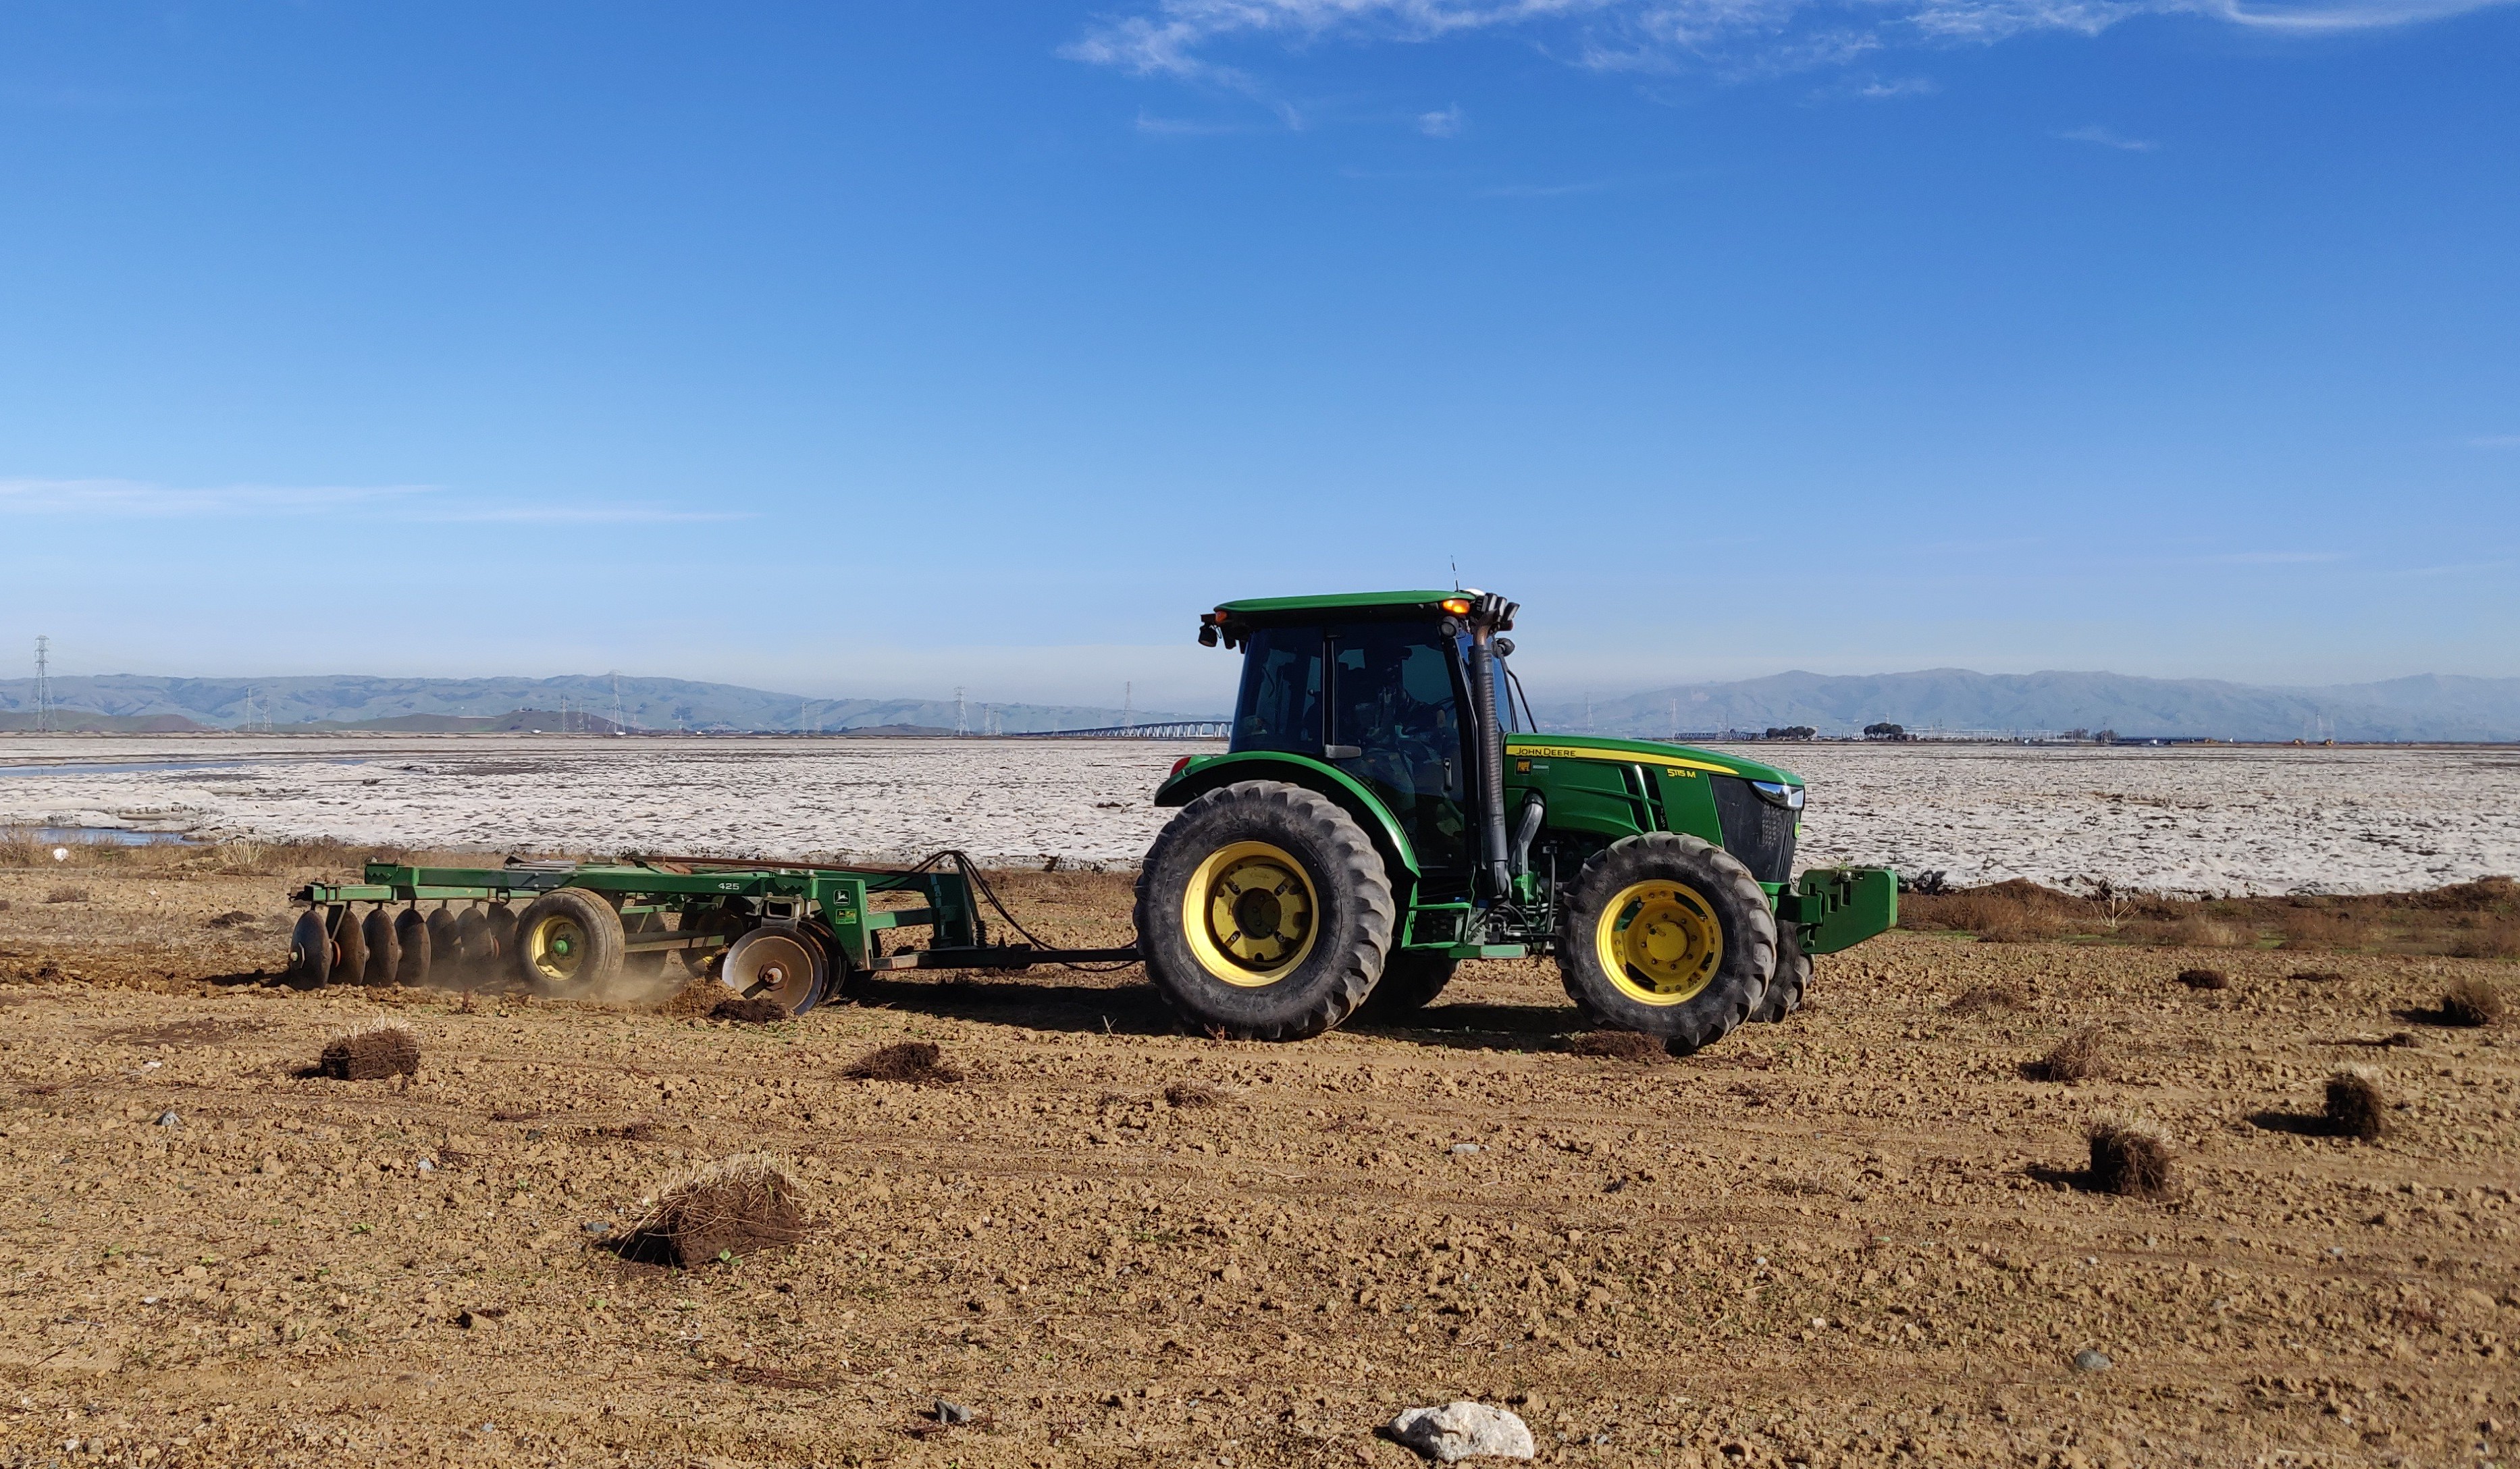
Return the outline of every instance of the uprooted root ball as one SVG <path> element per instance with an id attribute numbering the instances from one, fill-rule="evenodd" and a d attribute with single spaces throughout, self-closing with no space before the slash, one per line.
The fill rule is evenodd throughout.
<path id="1" fill-rule="evenodd" d="M 2030 995 L 2018 982 L 2007 980 L 1971 987 L 1953 999 L 1946 1006 L 1947 1013 L 1958 1015 L 1973 1015 L 2025 1008 L 2030 1002 Z"/>
<path id="2" fill-rule="evenodd" d="M 2138 1198 L 2163 1198 L 2176 1190 L 2176 1172 L 2167 1146 L 2158 1133 L 2143 1124 L 2120 1119 L 2101 1118 L 2092 1123 L 2088 1135 L 2090 1154 L 2089 1183 L 2096 1191 Z"/>
<path id="3" fill-rule="evenodd" d="M 804 1235 L 804 1210 L 799 1188 L 790 1175 L 764 1154 L 742 1154 L 712 1162 L 659 1195 L 653 1208 L 628 1231 L 623 1250 L 635 1258 L 643 1254 L 662 1255 L 687 1270 L 711 1262 L 731 1263 L 757 1249 L 795 1242 Z"/>
<path id="4" fill-rule="evenodd" d="M 383 1023 L 338 1035 L 326 1046 L 317 1067 L 321 1075 L 338 1080 L 364 1081 L 416 1073 L 420 1059 L 419 1042 L 410 1030 L 400 1024 Z"/>
<path id="5" fill-rule="evenodd" d="M 2494 1026 L 2499 1023 L 2505 1013 L 2505 1003 L 2499 989 L 2490 982 L 2472 977 L 2464 977 L 2452 983 L 2446 991 L 2440 1006 L 2442 1016 L 2452 1024 L 2472 1027 Z"/>
<path id="6" fill-rule="evenodd" d="M 2207 991 L 2227 990 L 2231 986 L 2228 976 L 2223 971 L 2205 968 L 2190 968 L 2180 971 L 2177 982 L 2192 990 Z"/>
<path id="7" fill-rule="evenodd" d="M 1574 1037 L 1567 1045 L 1567 1051 L 1576 1055 L 1651 1064 L 1668 1059 L 1667 1046 L 1662 1040 L 1632 1031 L 1600 1030 Z"/>
<path id="8" fill-rule="evenodd" d="M 2104 1078 L 2114 1073 L 2114 1064 L 2104 1040 L 2103 1032 L 2096 1028 L 2088 1028 L 2069 1035 L 2034 1065 L 2034 1069 L 2043 1080 L 2071 1083 Z"/>
<path id="9" fill-rule="evenodd" d="M 1163 1094 L 1168 1105 L 1178 1109 L 1213 1107 L 1222 1103 L 1223 1095 L 1213 1088 L 1193 1082 L 1176 1081 L 1166 1086 Z"/>
<path id="10" fill-rule="evenodd" d="M 903 1042 L 881 1047 L 865 1055 L 842 1071 L 842 1076 L 856 1080 L 896 1082 L 923 1086 L 943 1086 L 962 1082 L 965 1073 L 945 1057 L 936 1044 L 922 1042 Z"/>
<path id="11" fill-rule="evenodd" d="M 750 1024 L 769 1024 L 787 1021 L 792 1017 L 784 1005 L 767 998 L 735 996 L 720 1000 L 709 1011 L 709 1019 Z"/>
<path id="12" fill-rule="evenodd" d="M 2337 1135 L 2367 1141 L 2377 1139 L 2388 1131 L 2386 1098 L 2379 1084 L 2379 1073 L 2368 1067 L 2351 1067 L 2332 1076 L 2325 1086 L 2324 1117 L 2330 1131 Z"/>

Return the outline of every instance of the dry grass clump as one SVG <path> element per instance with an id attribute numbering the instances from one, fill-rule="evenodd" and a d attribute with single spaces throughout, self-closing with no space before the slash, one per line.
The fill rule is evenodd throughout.
<path id="1" fill-rule="evenodd" d="M 2326 1082 L 2323 1115 L 2329 1130 L 2335 1135 L 2365 1141 L 2375 1140 L 2388 1131 L 2386 1096 L 2380 1087 L 2380 1073 L 2374 1068 L 2356 1066 L 2337 1073 Z"/>
<path id="2" fill-rule="evenodd" d="M 1632 1031 L 1599 1030 L 1578 1036 L 1569 1041 L 1566 1047 L 1569 1053 L 1582 1056 L 1652 1064 L 1668 1059 L 1666 1045 L 1659 1039 Z"/>
<path id="3" fill-rule="evenodd" d="M 854 1080 L 893 1082 L 929 1087 L 955 1084 L 964 1080 L 964 1072 L 944 1056 L 939 1046 L 927 1042 L 903 1042 L 879 1047 L 843 1069 L 842 1076 Z"/>
<path id="4" fill-rule="evenodd" d="M 47 904 L 76 904 L 90 901 L 90 890 L 83 887 L 69 886 L 60 886 L 49 890 L 42 901 Z"/>
<path id="5" fill-rule="evenodd" d="M 2488 981 L 2473 977 L 2463 977 L 2452 982 L 2446 990 L 2440 1007 L 2442 1017 L 2451 1024 L 2471 1027 L 2498 1026 L 2505 1012 L 2505 1002 L 2498 988 Z"/>
<path id="6" fill-rule="evenodd" d="M 2094 1190 L 2128 1197 L 2164 1198 L 2176 1192 L 2176 1170 L 2164 1138 L 2151 1127 L 2130 1119 L 2102 1117 L 2092 1121 L 2088 1132 L 2090 1158 L 2088 1181 Z"/>
<path id="7" fill-rule="evenodd" d="M 1966 1016 L 2027 1008 L 2032 998 L 2019 982 L 2007 979 L 1971 987 L 1950 1001 L 1944 1008 L 1948 1014 Z"/>
<path id="8" fill-rule="evenodd" d="M 2226 972 L 2207 968 L 2187 968 L 2180 971 L 2177 977 L 2179 983 L 2192 990 L 2203 991 L 2223 991 L 2230 988 L 2230 980 Z"/>
<path id="9" fill-rule="evenodd" d="M 417 1038 L 406 1026 L 390 1022 L 382 1022 L 338 1036 L 327 1045 L 318 1063 L 318 1074 L 337 1080 L 363 1081 L 416 1073 L 421 1056 Z"/>
<path id="10" fill-rule="evenodd" d="M 2115 1063 L 2107 1048 L 2102 1031 L 2096 1027 L 2080 1030 L 2068 1036 L 2032 1066 L 2033 1071 L 2044 1080 L 2070 1083 L 2107 1078 L 2115 1073 Z"/>
<path id="11" fill-rule="evenodd" d="M 773 1000 L 757 997 L 731 996 L 718 1001 L 708 1012 L 708 1019 L 749 1024 L 774 1024 L 793 1018 L 784 1005 Z"/>
<path id="12" fill-rule="evenodd" d="M 748 1153 L 716 1160 L 662 1192 L 649 1213 L 627 1231 L 618 1249 L 628 1258 L 655 1260 L 658 1256 L 687 1270 L 710 1262 L 729 1264 L 761 1247 L 793 1243 L 806 1232 L 802 1192 L 790 1175 L 765 1154 Z"/>
<path id="13" fill-rule="evenodd" d="M 38 828 L 23 824 L 0 825 L 0 865 L 16 867 L 30 867 L 49 860 L 48 845 L 42 841 Z"/>
<path id="14" fill-rule="evenodd" d="M 1192 1081 L 1176 1081 L 1167 1085 L 1163 1093 L 1165 1101 L 1172 1107 L 1184 1109 L 1213 1107 L 1221 1104 L 1224 1098 L 1222 1093 L 1210 1087 Z"/>

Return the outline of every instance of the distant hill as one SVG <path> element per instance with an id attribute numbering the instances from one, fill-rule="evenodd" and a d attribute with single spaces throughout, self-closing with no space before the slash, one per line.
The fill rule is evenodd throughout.
<path id="1" fill-rule="evenodd" d="M 49 728 L 63 733 L 162 734 L 200 732 L 209 727 L 179 714 L 130 715 L 103 715 L 91 711 L 56 708 Z M 28 733 L 37 729 L 38 719 L 32 711 L 0 712 L 0 733 Z"/>
<path id="2" fill-rule="evenodd" d="M 1912 731 L 2043 732 L 2113 730 L 2122 735 L 2250 739 L 2520 741 L 2520 680 L 2423 675 L 2377 683 L 2313 688 L 2259 687 L 2213 680 L 2163 680 L 2100 672 L 1989 675 L 1957 668 L 1879 675 L 1834 677 L 1797 671 L 1750 680 L 1684 686 L 1591 701 L 1588 725 L 1594 734 L 1642 735 L 1810 725 L 1823 734 L 1851 734 L 1875 722 L 1897 723 Z M 1534 715 L 1547 729 L 1574 732 L 1588 728 L 1584 703 L 1536 704 Z"/>
<path id="3" fill-rule="evenodd" d="M 51 694 L 61 729 L 81 717 L 123 722 L 172 718 L 208 728 L 343 729 L 427 730 L 508 727 L 496 723 L 530 713 L 556 719 L 564 707 L 574 730 L 583 714 L 600 718 L 586 728 L 608 728 L 615 710 L 615 680 L 604 674 L 551 678 L 398 679 L 347 675 L 258 679 L 103 675 L 54 678 Z M 621 724 L 633 730 L 842 732 L 876 725 L 955 729 L 956 705 L 950 700 L 820 699 L 737 686 L 626 675 L 617 679 Z M 969 731 L 1018 733 L 1112 726 L 1123 722 L 1124 710 L 1105 707 L 974 702 L 963 710 Z M 0 728 L 32 728 L 33 680 L 0 680 Z M 1138 722 L 1203 717 L 1136 710 Z"/>

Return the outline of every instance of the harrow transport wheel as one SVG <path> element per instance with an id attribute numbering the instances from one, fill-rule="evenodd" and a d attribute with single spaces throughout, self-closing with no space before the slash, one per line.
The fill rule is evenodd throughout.
<path id="1" fill-rule="evenodd" d="M 372 909 L 362 923 L 362 936 L 367 955 L 363 983 L 374 986 L 385 986 L 395 983 L 399 959 L 393 916 L 382 904 Z"/>
<path id="2" fill-rule="evenodd" d="M 428 981 L 431 964 L 431 932 L 428 917 L 415 907 L 404 910 L 395 919 L 393 924 L 398 957 L 394 978 L 396 984 L 409 987 L 425 986 Z"/>
<path id="3" fill-rule="evenodd" d="M 1732 1032 L 1762 1000 L 1777 962 L 1777 924 L 1762 888 L 1741 862 L 1702 839 L 1667 831 L 1624 838 L 1588 862 L 1572 885 L 1557 949 L 1564 988 L 1594 1024 L 1660 1037 L 1674 1054 L 1688 1054 Z"/>
<path id="4" fill-rule="evenodd" d="M 573 998 L 600 991 L 619 977 L 625 953 L 625 934 L 618 914 L 600 895 L 585 889 L 564 887 L 543 895 L 527 906 L 516 923 L 515 973 L 544 994 Z"/>
<path id="5" fill-rule="evenodd" d="M 1380 975 L 1394 928 L 1394 900 L 1381 858 L 1348 812 L 1315 791 L 1282 782 L 1254 780 L 1225 786 L 1189 802 L 1161 832 L 1143 861 L 1134 916 L 1148 974 L 1175 1012 L 1195 1029 L 1241 1039 L 1292 1040 L 1310 1037 L 1339 1024 L 1363 1002 Z"/>
<path id="6" fill-rule="evenodd" d="M 333 922 L 333 961 L 331 979 L 345 984 L 363 983 L 366 971 L 367 956 L 361 919 L 345 905 L 337 910 Z"/>
<path id="7" fill-rule="evenodd" d="M 771 1000 L 794 1015 L 804 1013 L 823 1000 L 830 975 L 823 945 L 812 935 L 797 929 L 758 928 L 737 939 L 726 951 L 717 981 L 739 996 Z"/>
<path id="8" fill-rule="evenodd" d="M 1436 1000 L 1455 973 L 1459 962 L 1443 954 L 1420 950 L 1396 950 L 1387 957 L 1381 976 L 1356 1014 L 1358 1019 L 1373 1023 L 1402 1023 Z"/>
<path id="9" fill-rule="evenodd" d="M 458 915 L 443 903 L 426 916 L 430 965 L 441 983 L 459 983 L 464 962 Z"/>
<path id="10" fill-rule="evenodd" d="M 333 946 L 330 924 L 322 910 L 310 907 L 297 920 L 292 929 L 288 966 L 282 974 L 283 982 L 295 989 L 308 990 L 322 987 L 328 982 L 333 965 Z"/>
<path id="11" fill-rule="evenodd" d="M 1780 921 L 1777 925 L 1778 946 L 1775 971 L 1763 998 L 1750 1016 L 1755 1022 L 1778 1023 L 1801 1007 L 1813 973 L 1813 959 L 1802 951 L 1798 924 Z"/>

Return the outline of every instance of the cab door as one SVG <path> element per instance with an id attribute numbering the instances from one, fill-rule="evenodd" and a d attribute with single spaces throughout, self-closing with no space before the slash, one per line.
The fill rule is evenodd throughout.
<path id="1" fill-rule="evenodd" d="M 1469 766 L 1464 756 L 1462 708 L 1453 642 L 1435 623 L 1363 623 L 1328 629 L 1329 717 L 1324 756 L 1367 786 L 1391 811 L 1417 853 L 1426 898 L 1464 896 L 1470 887 L 1472 835 L 1464 807 Z"/>

